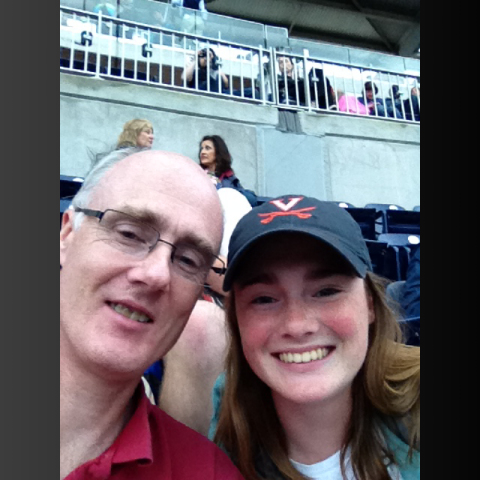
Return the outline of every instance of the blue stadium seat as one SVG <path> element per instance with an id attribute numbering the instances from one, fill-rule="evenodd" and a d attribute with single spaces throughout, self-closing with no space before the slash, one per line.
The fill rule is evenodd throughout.
<path id="1" fill-rule="evenodd" d="M 371 240 L 366 240 L 366 242 L 369 252 L 372 263 L 373 271 L 376 275 L 385 276 L 385 260 L 388 244 L 384 242 L 375 241 Z"/>
<path id="2" fill-rule="evenodd" d="M 385 213 L 385 233 L 405 233 L 417 235 L 420 235 L 420 212 L 401 210 L 387 210 Z"/>
<path id="3" fill-rule="evenodd" d="M 420 212 L 420 205 L 418 205 L 414 207 L 413 210 L 414 211 L 416 212 Z"/>
<path id="4" fill-rule="evenodd" d="M 359 225 L 362 231 L 363 238 L 367 240 L 376 240 L 376 222 L 379 217 L 379 213 L 375 209 L 365 208 L 345 208 L 346 211 L 349 212 L 354 219 Z"/>
<path id="5" fill-rule="evenodd" d="M 342 208 L 346 208 L 344 209 L 351 208 L 357 208 L 352 204 L 347 202 L 339 201 L 335 201 L 331 203 L 333 203 Z"/>
<path id="6" fill-rule="evenodd" d="M 395 211 L 402 211 L 406 209 L 400 205 L 392 204 L 388 204 L 370 203 L 365 205 L 365 208 L 369 208 L 374 209 L 378 212 L 378 218 L 376 224 L 376 231 L 377 235 L 384 233 L 386 233 L 386 212 L 390 210 Z"/>
<path id="7" fill-rule="evenodd" d="M 411 253 L 413 248 L 420 244 L 420 236 L 407 234 L 395 233 L 396 234 L 389 233 L 379 235 L 378 240 L 387 244 L 387 249 L 385 254 L 384 269 L 383 276 L 395 281 L 405 280 Z"/>

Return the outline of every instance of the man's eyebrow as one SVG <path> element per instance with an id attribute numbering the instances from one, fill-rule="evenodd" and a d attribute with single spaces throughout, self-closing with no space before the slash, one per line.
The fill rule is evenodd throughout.
<path id="1" fill-rule="evenodd" d="M 153 227 L 159 224 L 161 219 L 156 215 L 152 211 L 143 209 L 138 209 L 134 207 L 128 206 L 123 206 L 118 208 L 118 212 L 119 211 L 136 218 L 136 219 Z"/>
<path id="2" fill-rule="evenodd" d="M 163 223 L 165 223 L 161 216 L 154 214 L 152 211 L 144 209 L 139 209 L 129 206 L 120 207 L 119 210 L 134 217 L 143 223 L 147 224 L 160 231 Z M 209 243 L 199 236 L 192 232 L 190 232 L 179 239 L 176 243 L 189 245 L 196 248 L 198 250 L 206 257 L 214 257 L 216 254 L 213 248 Z"/>

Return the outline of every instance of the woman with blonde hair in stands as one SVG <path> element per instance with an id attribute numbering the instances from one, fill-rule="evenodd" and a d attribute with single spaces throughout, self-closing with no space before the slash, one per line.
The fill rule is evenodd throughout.
<path id="1" fill-rule="evenodd" d="M 266 203 L 247 214 L 237 225 L 230 243 L 224 290 L 229 291 L 228 324 L 232 339 L 226 365 L 225 389 L 215 439 L 231 457 L 247 480 L 305 480 L 411 480 L 420 478 L 420 348 L 403 345 L 397 319 L 387 305 L 383 282 L 373 274 L 369 253 L 359 227 L 346 211 L 334 204 L 291 194 Z M 219 380 L 216 390 L 223 389 Z"/>
<path id="2" fill-rule="evenodd" d="M 153 125 L 148 120 L 140 119 L 134 119 L 124 124 L 123 130 L 119 137 L 117 144 L 117 149 L 130 147 L 151 148 L 154 140 L 154 134 Z"/>

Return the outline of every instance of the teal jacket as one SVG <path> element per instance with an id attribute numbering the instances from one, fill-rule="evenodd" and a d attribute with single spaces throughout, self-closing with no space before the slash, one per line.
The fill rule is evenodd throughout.
<path id="1" fill-rule="evenodd" d="M 402 476 L 402 480 L 420 480 L 420 452 L 414 450 L 412 461 L 409 460 L 408 455 L 409 447 L 389 429 L 385 428 L 384 433 L 387 445 L 394 455 L 397 461 L 400 472 Z M 215 435 L 218 423 L 221 403 L 225 386 L 225 375 L 223 372 L 217 379 L 213 391 L 213 399 L 214 413 L 211 421 L 208 436 L 212 441 Z"/>

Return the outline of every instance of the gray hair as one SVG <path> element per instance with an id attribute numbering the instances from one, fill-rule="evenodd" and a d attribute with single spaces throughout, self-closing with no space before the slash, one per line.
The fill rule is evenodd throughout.
<path id="1" fill-rule="evenodd" d="M 71 204 L 72 208 L 80 207 L 81 208 L 86 208 L 90 201 L 92 193 L 98 185 L 100 181 L 106 173 L 118 163 L 122 161 L 126 158 L 136 153 L 149 150 L 148 148 L 130 147 L 128 148 L 119 149 L 105 155 L 98 157 L 85 178 L 82 186 L 73 199 Z M 80 225 L 84 216 L 81 212 L 75 216 L 74 227 L 76 230 Z"/>

